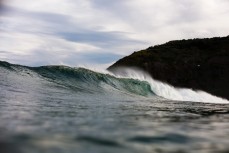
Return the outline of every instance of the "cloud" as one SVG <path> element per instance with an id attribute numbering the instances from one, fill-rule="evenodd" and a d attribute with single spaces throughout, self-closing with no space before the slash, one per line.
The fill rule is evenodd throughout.
<path id="1" fill-rule="evenodd" d="M 5 60 L 32 65 L 57 64 L 63 63 L 74 66 L 84 63 L 99 64 L 104 64 L 113 62 L 123 56 L 130 54 L 131 52 L 146 48 L 152 45 L 160 44 L 175 39 L 201 38 L 205 37 L 224 36 L 228 35 L 229 31 L 229 4 L 229 0 L 159 0 L 145 0 L 143 1 L 135 0 L 41 0 L 37 1 L 23 0 L 9 0 L 4 2 L 4 9 L 1 9 L 2 0 L 0 3 L 0 9 L 4 11 L 0 17 L 0 50 L 5 51 L 0 53 L 0 60 Z"/>
<path id="2" fill-rule="evenodd" d="M 153 0 L 145 0 L 144 2 L 135 0 L 125 0 L 119 3 L 115 1 L 110 5 L 101 5 L 105 0 L 99 0 L 100 4 L 96 1 L 91 0 L 96 8 L 102 9 L 109 14 L 112 14 L 114 18 L 119 17 L 125 22 L 131 25 L 130 31 L 137 34 L 135 36 L 150 43 L 155 44 L 162 43 L 169 40 L 174 39 L 178 39 L 198 37 L 202 37 L 223 36 L 228 34 L 229 30 L 225 29 L 224 25 L 229 25 L 229 21 L 224 20 L 229 17 L 229 2 L 226 0 L 211 0 L 207 1 L 203 0 L 163 0 L 159 1 Z M 222 19 L 224 19 L 223 24 L 217 24 L 217 22 L 222 23 Z M 112 7 L 113 3 L 119 4 L 113 6 Z M 191 34 L 186 32 L 188 31 L 192 31 Z"/>
<path id="3" fill-rule="evenodd" d="M 0 17 L 4 11 L 4 6 L 5 0 L 0 0 Z"/>
<path id="4" fill-rule="evenodd" d="M 59 36 L 69 41 L 87 43 L 92 44 L 97 46 L 105 48 L 106 47 L 110 48 L 119 45 L 124 45 L 137 43 L 138 44 L 145 43 L 139 40 L 135 40 L 127 37 L 125 33 L 109 31 L 110 32 L 98 31 L 93 31 L 87 30 L 89 31 L 83 31 L 76 33 L 72 33 L 68 32 L 58 33 Z"/>

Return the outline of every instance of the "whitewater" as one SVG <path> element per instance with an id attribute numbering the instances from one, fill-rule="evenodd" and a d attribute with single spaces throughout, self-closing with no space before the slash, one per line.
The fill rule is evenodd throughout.
<path id="1" fill-rule="evenodd" d="M 202 91 L 195 91 L 191 89 L 181 89 L 153 79 L 150 75 L 138 69 L 120 68 L 118 72 L 113 73 L 99 70 L 92 70 L 84 68 L 73 68 L 66 66 L 52 66 L 30 67 L 12 64 L 0 61 L 0 152 L 20 152 L 24 153 L 43 152 L 99 152 L 193 152 L 225 152 L 229 151 L 229 145 L 228 138 L 229 120 L 228 116 L 229 110 L 229 101 Z"/>
<path id="2" fill-rule="evenodd" d="M 137 69 L 129 68 L 123 68 L 125 67 L 121 68 L 117 71 L 115 72 L 116 76 L 120 78 L 124 77 L 127 78 L 131 78 L 142 81 L 145 81 L 149 83 L 151 87 L 151 90 L 157 95 L 163 97 L 167 99 L 173 100 L 184 101 L 200 102 L 219 103 L 229 103 L 229 101 L 225 99 L 215 96 L 203 91 L 195 91 L 191 89 L 183 88 L 176 88 L 171 85 L 158 81 L 154 79 L 147 73 L 141 70 Z"/>

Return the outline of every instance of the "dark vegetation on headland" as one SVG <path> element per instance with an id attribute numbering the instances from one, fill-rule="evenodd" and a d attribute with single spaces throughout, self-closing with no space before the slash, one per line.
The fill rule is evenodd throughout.
<path id="1" fill-rule="evenodd" d="M 225 37 L 222 37 L 199 39 L 171 41 L 162 45 L 159 45 L 142 50 L 134 53 L 129 56 L 123 58 L 118 61 L 114 64 L 108 68 L 108 70 L 114 72 L 120 67 L 133 67 L 142 69 L 151 74 L 153 78 L 170 84 L 174 86 L 179 87 L 191 88 L 195 90 L 202 90 L 210 93 L 217 96 L 229 99 L 229 36 Z"/>

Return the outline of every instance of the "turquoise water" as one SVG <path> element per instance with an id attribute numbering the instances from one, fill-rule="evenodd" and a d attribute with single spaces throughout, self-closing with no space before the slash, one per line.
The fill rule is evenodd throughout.
<path id="1" fill-rule="evenodd" d="M 153 91 L 153 86 L 149 82 L 128 78 L 122 78 L 85 69 L 60 66 L 50 66 L 33 68 L 8 64 L 1 62 L 0 65 L 0 152 L 9 153 L 15 152 L 20 153 L 36 153 L 40 152 L 49 153 L 77 152 L 82 153 L 115 153 L 120 152 L 135 153 L 164 153 L 173 153 L 178 152 L 182 153 L 211 152 L 229 152 L 229 104 L 208 103 L 187 101 L 179 101 L 169 100 L 158 95 L 158 91 Z"/>

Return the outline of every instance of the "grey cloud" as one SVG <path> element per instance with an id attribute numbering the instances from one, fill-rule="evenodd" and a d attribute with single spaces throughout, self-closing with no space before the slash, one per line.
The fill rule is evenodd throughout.
<path id="1" fill-rule="evenodd" d="M 56 13 L 55 13 L 34 12 L 22 10 L 10 7 L 6 7 L 5 9 L 8 14 L 10 15 L 21 16 L 29 19 L 33 19 L 43 21 L 46 26 L 46 31 L 41 32 L 43 33 L 50 34 L 67 40 L 75 42 L 88 43 L 105 47 L 112 45 L 118 45 L 134 43 L 139 43 L 141 44 L 145 42 L 143 42 L 138 40 L 134 40 L 129 38 L 125 35 L 129 34 L 125 32 L 111 31 L 99 31 L 96 29 L 86 29 L 84 25 L 82 23 L 78 22 L 71 22 L 75 19 L 69 16 Z M 17 29 L 23 32 L 24 32 L 28 31 L 30 27 L 24 28 L 26 27 L 21 27 L 21 29 Z"/>
<path id="2" fill-rule="evenodd" d="M 0 0 L 0 10 L 3 6 L 3 0 Z"/>
<path id="3" fill-rule="evenodd" d="M 117 12 L 124 9 L 125 7 L 126 9 L 126 5 L 125 4 L 129 1 L 127 0 L 123 0 L 119 1 L 115 0 L 117 1 L 111 0 L 89 0 L 92 6 L 99 9 L 104 9 L 112 11 L 117 11 Z"/>
<path id="4" fill-rule="evenodd" d="M 37 66 L 46 65 L 52 65 L 66 63 L 64 64 L 75 66 L 79 64 L 83 65 L 84 64 L 105 64 L 110 63 L 119 59 L 121 56 L 117 54 L 113 53 L 95 53 L 91 52 L 81 53 L 75 53 L 71 51 L 69 51 L 63 59 L 60 54 L 59 56 L 58 53 L 49 52 L 45 52 L 41 50 L 37 50 L 32 53 L 33 54 L 26 55 L 22 55 L 11 52 L 2 53 L 2 54 L 6 54 L 9 55 L 5 58 L 3 58 L 1 57 L 0 60 L 3 60 L 17 64 L 19 63 L 23 65 Z M 51 57 L 56 57 L 54 58 L 49 58 Z"/>
<path id="5" fill-rule="evenodd" d="M 221 8 L 225 14 L 220 15 L 217 11 L 222 11 L 218 8 L 205 8 L 208 2 L 203 0 L 164 0 L 160 1 L 154 0 L 141 1 L 135 0 L 88 0 L 90 5 L 87 11 L 92 11 L 87 13 L 85 18 L 81 18 L 80 10 L 85 8 L 81 8 L 75 11 L 79 13 L 74 19 L 74 8 L 72 14 L 63 15 L 58 12 L 49 13 L 40 11 L 29 11 L 22 8 L 18 9 L 11 7 L 2 7 L 3 1 L 0 0 L 0 10 L 7 19 L 0 18 L 1 22 L 4 27 L 0 27 L 2 31 L 7 31 L 21 33 L 28 33 L 35 36 L 42 34 L 43 37 L 60 38 L 66 42 L 75 42 L 97 47 L 99 53 L 94 53 L 87 50 L 79 53 L 75 53 L 68 48 L 61 48 L 65 51 L 59 53 L 67 56 L 56 55 L 53 51 L 46 50 L 44 51 L 39 47 L 35 50 L 31 51 L 31 55 L 25 55 L 31 58 L 5 52 L 0 52 L 0 55 L 6 55 L 10 58 L 21 63 L 25 62 L 24 59 L 31 60 L 27 62 L 37 65 L 42 64 L 54 64 L 60 61 L 73 65 L 77 63 L 89 62 L 106 63 L 111 62 L 121 57 L 117 52 L 118 48 L 125 53 L 122 54 L 127 54 L 136 49 L 136 46 L 143 46 L 147 47 L 153 44 L 162 43 L 174 39 L 187 38 L 201 36 L 206 36 L 198 31 L 207 31 L 207 36 L 219 36 L 223 34 L 228 35 L 229 29 L 227 28 L 229 23 L 227 20 L 229 13 L 229 4 L 228 0 L 210 0 L 209 2 L 213 3 L 213 7 L 224 4 L 226 5 Z M 72 6 L 77 5 L 80 1 L 70 0 L 62 1 L 62 3 L 71 3 Z M 212 22 L 211 19 L 206 20 L 210 14 L 216 14 L 217 17 Z M 44 45 L 48 48 L 55 44 L 48 43 Z M 133 32 L 135 40 L 130 36 Z M 224 17 L 226 20 L 220 19 Z M 110 31 L 105 29 L 113 29 Z M 210 9 L 211 13 L 207 12 Z"/>
<path id="6" fill-rule="evenodd" d="M 200 6 L 198 2 L 197 1 L 183 0 L 175 0 L 174 3 L 174 7 L 178 8 L 177 9 L 178 16 L 173 18 L 171 22 L 169 23 L 180 24 L 178 23 L 188 22 L 192 22 L 203 19 L 204 17 L 203 18 L 202 8 L 204 6 Z"/>
<path id="7" fill-rule="evenodd" d="M 6 7 L 5 5 L 4 10 L 2 15 L 8 18 L 14 18 L 20 20 L 21 21 L 17 22 L 12 20 L 7 20 L 3 18 L 0 21 L 1 25 L 7 25 L 3 27 L 0 27 L 3 31 L 8 31 L 12 32 L 12 31 L 24 33 L 28 33 L 36 35 L 42 34 L 53 35 L 53 32 L 69 28 L 70 32 L 73 28 L 71 21 L 73 20 L 70 16 L 57 13 L 36 12 L 30 11 L 25 10 L 7 6 Z"/>
<path id="8" fill-rule="evenodd" d="M 0 51 L 0 54 L 4 54 L 8 53 L 8 51 Z"/>
<path id="9" fill-rule="evenodd" d="M 27 17 L 25 18 L 40 20 L 51 23 L 63 23 L 68 22 L 72 19 L 67 15 L 65 15 L 57 13 L 53 13 L 39 12 L 29 11 L 12 7 L 8 6 L 4 6 L 4 8 L 5 16 L 14 17 Z"/>
<path id="10" fill-rule="evenodd" d="M 127 0 L 96 0 L 89 0 L 91 4 L 91 6 L 97 10 L 101 10 L 105 12 L 113 15 L 114 16 L 118 17 L 119 19 L 123 19 L 123 21 L 128 21 L 128 20 L 133 17 L 131 15 L 134 10 L 132 9 L 134 8 L 129 7 L 128 3 L 131 3 L 131 1 Z"/>
<path id="11" fill-rule="evenodd" d="M 5 4 L 4 6 L 5 0 L 0 0 L 0 16 L 1 16 L 3 12 L 4 14 Z"/>
<path id="12" fill-rule="evenodd" d="M 127 37 L 125 33 L 117 32 L 108 32 L 94 31 L 90 31 L 84 30 L 86 31 L 76 33 L 76 32 L 71 33 L 67 33 L 63 32 L 64 33 L 58 33 L 58 35 L 67 40 L 75 42 L 79 42 L 92 44 L 101 47 L 115 47 L 115 45 L 133 44 L 136 43 L 140 44 L 144 44 L 144 42 L 136 40 L 131 39 Z"/>
<path id="13" fill-rule="evenodd" d="M 69 54 L 70 55 L 61 62 L 63 62 L 69 65 L 86 64 L 105 64 L 110 63 L 119 59 L 121 56 L 117 54 L 113 53 L 98 53 L 88 52 L 86 53 L 76 53 L 78 54 L 73 53 Z"/>
<path id="14" fill-rule="evenodd" d="M 143 44 L 144 42 L 139 41 L 131 39 L 126 36 L 129 33 L 114 31 L 108 31 L 104 32 L 91 29 L 86 29 L 83 24 L 79 23 L 73 23 L 70 21 L 74 20 L 69 16 L 62 15 L 57 13 L 53 13 L 35 12 L 18 9 L 10 7 L 6 7 L 5 10 L 6 14 L 4 15 L 11 17 L 22 17 L 29 21 L 32 19 L 42 21 L 46 27 L 45 31 L 33 31 L 35 27 L 26 27 L 22 26 L 18 27 L 17 32 L 28 33 L 36 35 L 41 33 L 55 37 L 64 39 L 69 41 L 88 44 L 96 46 L 100 48 L 100 53 L 91 53 L 90 51 L 86 51 L 83 53 L 74 53 L 74 51 L 66 50 L 63 54 L 67 55 L 64 58 L 59 55 L 47 51 L 42 51 L 42 48 L 32 51 L 30 55 L 25 55 L 23 56 L 8 52 L 9 60 L 28 65 L 32 65 L 53 64 L 61 62 L 71 65 L 82 63 L 97 63 L 101 64 L 110 63 L 116 60 L 122 56 L 115 54 L 115 48 L 126 45 L 131 44 Z M 113 49 L 114 53 L 108 53 Z M 28 30 L 32 28 L 32 31 Z M 22 59 L 28 59 L 26 61 Z M 49 58 L 54 57 L 56 58 Z"/>
<path id="15" fill-rule="evenodd" d="M 200 20 L 204 18 L 202 11 L 204 6 L 200 5 L 200 2 L 196 0 L 193 1 L 189 0 L 176 0 L 172 1 L 168 0 L 169 3 L 171 4 L 170 7 L 165 10 L 163 10 L 162 6 L 165 6 L 164 2 L 158 2 L 148 10 L 145 10 L 143 7 L 141 10 L 140 5 L 137 10 L 135 7 L 131 7 L 131 1 L 127 0 L 120 1 L 106 0 L 90 0 L 90 1 L 92 5 L 95 9 L 101 9 L 106 12 L 112 14 L 118 18 L 122 19 L 122 21 L 128 23 L 132 23 L 129 25 L 136 26 L 138 25 L 142 27 L 149 25 L 146 27 L 151 29 L 149 30 L 155 31 L 162 28 L 167 26 L 171 26 L 183 23 L 189 23 L 194 22 Z M 168 20 L 162 24 L 157 24 L 161 20 L 158 16 L 162 16 L 165 12 L 166 11 L 170 12 L 168 18 Z M 145 11 L 147 11 L 148 12 L 150 16 L 144 16 Z"/>
<path id="16" fill-rule="evenodd" d="M 46 52 L 41 53 L 37 52 L 33 52 L 32 54 L 28 55 L 23 55 L 15 53 L 11 51 L 2 51 L 1 50 L 0 55 L 4 57 L 0 57 L 0 60 L 6 61 L 11 63 L 24 65 L 31 66 L 37 66 L 49 64 L 53 61 L 50 61 L 50 54 Z M 3 56 L 6 55 L 8 56 Z"/>

